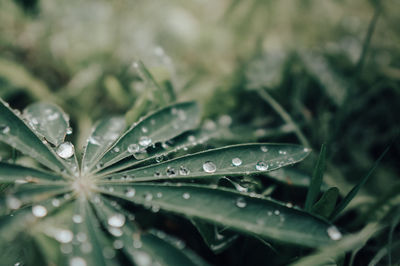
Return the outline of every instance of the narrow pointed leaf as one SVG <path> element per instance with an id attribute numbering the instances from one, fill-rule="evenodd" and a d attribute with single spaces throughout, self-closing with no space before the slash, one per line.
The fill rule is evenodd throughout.
<path id="1" fill-rule="evenodd" d="M 307 211 L 311 211 L 311 209 L 321 190 L 321 186 L 325 169 L 326 151 L 326 146 L 322 145 L 320 153 L 317 164 L 314 170 L 310 185 L 308 191 L 306 198 L 305 206 L 305 210 Z"/>
<path id="2" fill-rule="evenodd" d="M 237 238 L 238 236 L 237 234 L 230 232 L 225 232 L 221 231 L 217 226 L 203 221 L 199 219 L 191 219 L 192 224 L 196 227 L 203 239 L 207 245 L 215 254 L 219 254 L 231 246 Z"/>
<path id="3" fill-rule="evenodd" d="M 126 127 L 125 119 L 122 117 L 111 117 L 102 120 L 97 123 L 94 128 L 88 140 L 84 154 L 82 162 L 82 168 L 85 173 L 94 167 L 100 158 L 121 135 Z"/>
<path id="4" fill-rule="evenodd" d="M 347 206 L 356 195 L 363 185 L 367 182 L 369 178 L 377 167 L 390 148 L 390 146 L 388 146 L 383 152 L 380 156 L 375 162 L 374 164 L 368 172 L 367 175 L 362 178 L 357 185 L 352 188 L 352 189 L 339 204 L 335 209 L 331 215 L 329 219 L 334 220 Z"/>
<path id="5" fill-rule="evenodd" d="M 30 127 L 40 136 L 44 137 L 47 141 L 56 146 L 60 144 L 64 141 L 65 137 L 71 129 L 69 127 L 69 119 L 67 115 L 57 106 L 53 104 L 42 102 L 38 102 L 33 104 L 32 104 L 25 108 L 23 114 L 24 118 L 26 118 Z"/>
<path id="6" fill-rule="evenodd" d="M 39 170 L 32 168 L 6 163 L 0 162 L 0 183 L 38 183 L 48 181 L 53 181 L 62 180 L 61 176 L 54 175 L 54 174 Z"/>
<path id="7" fill-rule="evenodd" d="M 108 191 L 108 185 L 101 190 L 103 193 L 123 198 L 134 203 L 149 206 L 156 206 L 165 211 L 168 211 L 187 216 L 189 218 L 195 218 L 202 219 L 217 224 L 228 227 L 233 230 L 256 235 L 281 242 L 296 244 L 311 247 L 316 247 L 334 242 L 328 234 L 328 229 L 333 226 L 329 223 L 300 210 L 289 208 L 283 205 L 273 201 L 250 196 L 225 189 L 213 189 L 208 187 L 182 184 L 173 185 L 141 183 L 137 183 L 130 188 L 135 190 L 135 195 L 127 193 L 129 187 L 113 185 L 113 192 Z"/>
<path id="8" fill-rule="evenodd" d="M 51 169 L 60 172 L 65 168 L 63 164 L 50 149 L 49 147 L 42 143 L 42 142 L 30 129 L 8 106 L 4 101 L 0 99 L 0 141 L 4 142 L 25 154 L 35 159 L 42 164 Z"/>
<path id="9" fill-rule="evenodd" d="M 330 216 L 334 209 L 336 205 L 336 201 L 337 201 L 339 194 L 339 190 L 335 187 L 331 187 L 333 188 L 328 189 L 322 196 L 320 200 L 315 203 L 312 209 L 312 213 L 319 215 L 323 217 L 327 218 Z"/>
<path id="10" fill-rule="evenodd" d="M 107 152 L 98 164 L 100 169 L 111 165 L 127 157 L 142 153 L 144 153 L 146 148 L 156 143 L 166 141 L 196 127 L 199 122 L 199 109 L 196 103 L 192 102 L 183 102 L 166 107 L 148 116 L 141 121 L 131 127 Z"/>
<path id="11" fill-rule="evenodd" d="M 310 151 L 298 145 L 284 144 L 242 144 L 240 145 L 234 145 L 216 149 L 209 150 L 181 157 L 158 164 L 110 175 L 105 178 L 117 181 L 125 178 L 132 181 L 143 181 L 165 179 L 181 179 L 230 175 L 245 175 L 270 171 L 280 168 L 284 166 L 293 164 L 302 160 L 308 155 Z"/>
<path id="12" fill-rule="evenodd" d="M 208 140 L 217 136 L 221 132 L 218 130 L 200 129 L 202 130 L 189 131 L 170 140 L 162 145 L 158 145 L 152 149 L 152 147 L 147 149 L 147 153 L 143 154 L 143 156 L 137 159 L 134 157 L 130 157 L 123 160 L 101 171 L 101 175 L 109 174 L 115 172 L 139 165 L 147 165 L 157 163 L 161 161 L 165 161 L 169 157 L 175 153 L 182 150 L 186 150 L 196 146 L 204 143 Z"/>

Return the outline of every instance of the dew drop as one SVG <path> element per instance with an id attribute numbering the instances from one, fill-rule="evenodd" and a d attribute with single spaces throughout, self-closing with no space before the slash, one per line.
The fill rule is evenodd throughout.
<path id="1" fill-rule="evenodd" d="M 280 150 L 279 149 L 279 154 L 284 155 L 288 154 L 287 153 L 286 151 Z"/>
<path id="2" fill-rule="evenodd" d="M 236 202 L 236 206 L 240 208 L 244 208 L 248 205 L 247 204 L 244 198 L 242 197 L 238 197 L 240 198 L 237 198 Z"/>
<path id="3" fill-rule="evenodd" d="M 85 260 L 81 257 L 74 257 L 70 259 L 70 266 L 85 266 L 87 265 Z"/>
<path id="4" fill-rule="evenodd" d="M 83 222 L 83 219 L 81 215 L 77 214 L 76 214 L 72 216 L 72 219 L 74 223 L 79 224 Z"/>
<path id="5" fill-rule="evenodd" d="M 128 152 L 132 154 L 135 153 L 139 152 L 140 148 L 138 144 L 130 144 L 127 149 Z"/>
<path id="6" fill-rule="evenodd" d="M 146 146 L 150 145 L 152 141 L 151 138 L 150 138 L 146 136 L 142 136 L 141 138 L 140 136 L 139 143 L 141 146 Z"/>
<path id="7" fill-rule="evenodd" d="M 179 173 L 181 175 L 185 176 L 189 174 L 190 172 L 191 171 L 187 168 L 183 166 L 180 166 Z"/>
<path id="8" fill-rule="evenodd" d="M 129 197 L 134 197 L 136 192 L 134 188 L 128 188 L 125 193 L 126 196 Z"/>
<path id="9" fill-rule="evenodd" d="M 338 229 L 334 226 L 330 226 L 327 230 L 327 232 L 329 236 L 332 240 L 338 240 L 342 238 L 342 235 Z"/>
<path id="10" fill-rule="evenodd" d="M 113 227 L 109 227 L 108 230 L 113 236 L 118 237 L 122 236 L 123 233 L 121 229 Z"/>
<path id="11" fill-rule="evenodd" d="M 260 148 L 262 152 L 268 152 L 268 148 L 265 146 L 261 146 Z"/>
<path id="12" fill-rule="evenodd" d="M 217 169 L 215 164 L 214 163 L 210 161 L 206 161 L 203 165 L 203 170 L 207 173 L 214 173 L 216 170 Z"/>
<path id="13" fill-rule="evenodd" d="M 68 127 L 66 130 L 66 134 L 69 135 L 70 135 L 74 132 L 73 131 L 72 127 Z"/>
<path id="14" fill-rule="evenodd" d="M 113 227 L 118 227 L 116 228 L 122 227 L 125 223 L 125 216 L 119 213 L 113 215 L 108 218 L 108 224 Z"/>
<path id="15" fill-rule="evenodd" d="M 256 169 L 260 171 L 264 171 L 268 170 L 268 164 L 266 162 L 262 161 L 258 161 L 256 164 Z"/>
<path id="16" fill-rule="evenodd" d="M 32 207 L 32 212 L 35 217 L 39 217 L 39 218 L 43 217 L 47 215 L 47 210 L 44 206 L 40 205 L 36 205 Z"/>
<path id="17" fill-rule="evenodd" d="M 186 193 L 183 193 L 182 197 L 185 199 L 190 199 L 190 197 L 191 197 L 189 193 L 185 192 Z"/>
<path id="18" fill-rule="evenodd" d="M 143 133 L 147 133 L 148 131 L 149 130 L 145 127 L 142 127 L 141 130 Z"/>
<path id="19" fill-rule="evenodd" d="M 113 150 L 116 154 L 117 153 L 120 151 L 120 148 L 118 147 L 114 147 Z"/>
<path id="20" fill-rule="evenodd" d="M 155 159 L 157 163 L 159 163 L 163 161 L 164 157 L 163 155 L 158 155 L 160 156 L 156 156 Z"/>
<path id="21" fill-rule="evenodd" d="M 120 249 L 124 247 L 122 246 L 124 246 L 122 241 L 120 240 L 116 240 L 113 242 L 113 247 L 116 249 Z"/>
<path id="22" fill-rule="evenodd" d="M 278 216 L 279 214 L 280 216 L 280 211 L 279 210 L 275 210 L 274 213 L 274 214 Z"/>
<path id="23" fill-rule="evenodd" d="M 72 241 L 73 237 L 73 233 L 71 231 L 67 230 L 59 230 L 55 235 L 55 239 L 60 242 L 63 243 L 68 243 Z"/>
<path id="24" fill-rule="evenodd" d="M 168 177 L 171 177 L 176 176 L 176 173 L 175 169 L 171 167 L 167 167 L 166 173 Z"/>
<path id="25" fill-rule="evenodd" d="M 153 195 L 150 193 L 146 193 L 144 197 L 145 197 L 145 201 L 151 201 L 153 199 Z"/>
<path id="26" fill-rule="evenodd" d="M 97 137 L 91 136 L 88 141 L 90 141 L 88 142 L 94 145 L 100 145 L 100 141 Z"/>
<path id="27" fill-rule="evenodd" d="M 242 164 L 242 160 L 240 158 L 236 157 L 237 158 L 233 158 L 232 161 L 232 165 L 235 166 L 240 166 Z"/>
<path id="28" fill-rule="evenodd" d="M 22 204 L 20 200 L 13 196 L 9 196 L 11 197 L 7 197 L 6 201 L 7 205 L 8 208 L 14 210 L 19 209 L 21 205 Z"/>
<path id="29" fill-rule="evenodd" d="M 76 235 L 76 239 L 80 242 L 85 242 L 87 240 L 87 236 L 86 233 L 82 232 L 80 232 Z"/>
<path id="30" fill-rule="evenodd" d="M 64 159 L 67 159 L 73 156 L 74 152 L 74 147 L 72 143 L 68 142 L 63 142 L 65 143 L 62 143 L 57 147 L 56 152 L 58 155 L 59 156 Z"/>
<path id="31" fill-rule="evenodd" d="M 139 265 L 152 265 L 152 260 L 150 255 L 142 251 L 137 251 L 139 252 L 135 252 L 135 262 Z"/>
<path id="32" fill-rule="evenodd" d="M 10 130 L 9 126 L 3 124 L 1 125 L 0 126 L 0 131 L 2 134 L 6 134 L 10 132 Z"/>
<path id="33" fill-rule="evenodd" d="M 55 207 L 59 207 L 60 205 L 60 201 L 59 200 L 55 198 L 55 199 L 52 200 L 52 205 Z"/>

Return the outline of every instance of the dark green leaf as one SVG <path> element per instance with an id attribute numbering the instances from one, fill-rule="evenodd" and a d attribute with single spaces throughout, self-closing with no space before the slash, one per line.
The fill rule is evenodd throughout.
<path id="1" fill-rule="evenodd" d="M 326 146 L 323 144 L 321 148 L 320 154 L 312 176 L 311 183 L 308 190 L 305 205 L 305 210 L 307 211 L 311 211 L 311 209 L 321 190 L 321 186 L 325 169 L 326 151 Z"/>

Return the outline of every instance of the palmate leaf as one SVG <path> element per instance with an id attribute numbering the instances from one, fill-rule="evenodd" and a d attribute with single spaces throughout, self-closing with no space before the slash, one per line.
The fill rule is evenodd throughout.
<path id="1" fill-rule="evenodd" d="M 329 234 L 329 230 L 333 230 L 330 224 L 326 222 L 297 209 L 289 208 L 273 201 L 238 193 L 233 191 L 220 188 L 218 189 L 197 185 L 170 184 L 136 183 L 132 187 L 113 185 L 111 191 L 109 187 L 105 186 L 101 191 L 102 193 L 122 198 L 137 204 L 144 205 L 157 206 L 155 208 L 180 214 L 190 218 L 198 218 L 229 227 L 236 230 L 278 241 L 312 247 L 327 244 L 333 241 Z"/>
<path id="2" fill-rule="evenodd" d="M 112 182 L 122 182 L 126 179 L 132 180 L 133 182 L 158 180 L 167 179 L 189 179 L 205 177 L 232 175 L 246 175 L 274 170 L 284 166 L 293 164 L 302 160 L 309 154 L 310 150 L 298 145 L 284 144 L 240 144 L 201 152 L 181 157 L 158 164 L 136 169 L 108 175 L 102 178 Z"/>
<path id="3" fill-rule="evenodd" d="M 129 127 L 121 117 L 109 117 L 96 124 L 89 139 L 79 168 L 72 144 L 65 142 L 66 128 L 68 120 L 59 108 L 43 103 L 28 107 L 25 113 L 27 124 L 5 104 L 1 101 L 0 108 L 1 141 L 5 142 L 25 154 L 33 157 L 51 171 L 0 162 L 0 183 L 10 185 L 0 197 L 0 237 L 2 241 L 10 241 L 22 234 L 29 234 L 40 240 L 44 247 L 50 243 L 42 239 L 55 240 L 61 245 L 54 251 L 60 253 L 49 258 L 48 264 L 119 265 L 123 261 L 138 265 L 148 265 L 153 262 L 162 265 L 207 265 L 180 241 L 159 232 L 145 231 L 135 222 L 127 201 L 153 211 L 169 212 L 203 223 L 215 225 L 235 233 L 240 232 L 260 238 L 307 247 L 317 247 L 328 244 L 340 238 L 340 232 L 330 223 L 303 211 L 287 207 L 283 204 L 252 193 L 239 192 L 209 184 L 222 177 L 228 180 L 232 177 L 251 179 L 251 174 L 264 175 L 282 167 L 299 162 L 309 154 L 310 150 L 298 145 L 284 144 L 243 144 L 208 150 L 167 160 L 169 156 L 203 142 L 217 134 L 219 130 L 194 130 L 199 123 L 199 108 L 194 102 L 179 103 L 162 108 Z M 45 119 L 41 128 L 28 125 L 35 118 L 44 120 L 43 115 L 53 115 L 56 119 Z M 59 150 L 63 144 L 67 144 L 68 157 Z M 186 182 L 198 182 L 204 185 L 190 184 Z"/>
<path id="4" fill-rule="evenodd" d="M 137 156 L 141 153 L 144 153 L 146 148 L 156 143 L 166 141 L 179 135 L 186 131 L 195 128 L 199 122 L 199 110 L 197 104 L 193 102 L 185 102 L 166 107 L 148 116 L 133 126 L 107 151 L 96 166 L 97 170 L 98 170 L 111 165 L 127 157 L 133 156 Z"/>
<path id="5" fill-rule="evenodd" d="M 61 172 L 66 168 L 62 161 L 58 159 L 54 152 L 39 139 L 19 117 L 19 116 L 10 109 L 7 103 L 0 99 L 0 141 L 4 142 L 25 154 L 35 159 L 42 164 L 51 169 L 57 172 Z"/>

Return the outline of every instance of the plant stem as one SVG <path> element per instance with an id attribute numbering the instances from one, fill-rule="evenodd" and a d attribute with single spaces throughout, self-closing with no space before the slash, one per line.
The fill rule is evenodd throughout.
<path id="1" fill-rule="evenodd" d="M 301 144 L 306 147 L 310 147 L 310 145 L 308 141 L 300 129 L 285 109 L 271 96 L 268 92 L 263 89 L 256 90 L 262 98 L 279 114 L 282 119 L 283 120 L 293 128 L 293 130 Z"/>

